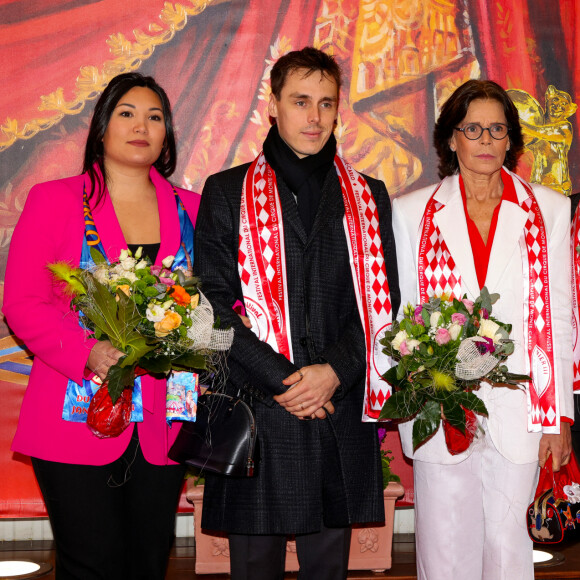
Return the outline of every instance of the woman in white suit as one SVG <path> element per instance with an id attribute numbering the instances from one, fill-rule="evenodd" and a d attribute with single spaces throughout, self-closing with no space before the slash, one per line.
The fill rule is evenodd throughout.
<path id="1" fill-rule="evenodd" d="M 530 374 L 534 381 L 517 389 L 483 383 L 477 393 L 485 402 L 489 417 L 478 416 L 481 429 L 467 450 L 453 455 L 448 451 L 442 428 L 429 440 L 414 451 L 412 444 L 412 420 L 399 424 L 404 453 L 414 460 L 416 530 L 418 578 L 424 580 L 533 580 L 532 545 L 526 530 L 526 509 L 533 496 L 538 470 L 550 457 L 555 471 L 568 461 L 571 450 L 569 417 L 573 417 L 571 344 L 569 199 L 545 187 L 527 184 L 512 172 L 524 146 L 517 111 L 505 91 L 493 81 L 471 80 L 459 87 L 443 105 L 434 133 L 442 182 L 395 199 L 393 209 L 402 302 L 416 304 L 431 295 L 444 293 L 474 301 L 483 286 L 501 295 L 492 312 L 497 319 L 513 324 L 512 335 L 517 349 L 507 362 L 511 372 Z"/>

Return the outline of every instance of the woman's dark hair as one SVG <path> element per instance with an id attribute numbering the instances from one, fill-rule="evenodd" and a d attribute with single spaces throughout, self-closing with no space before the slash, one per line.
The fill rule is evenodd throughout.
<path id="1" fill-rule="evenodd" d="M 523 138 L 517 109 L 504 89 L 495 82 L 487 80 L 469 80 L 455 90 L 443 105 L 434 130 L 434 143 L 439 159 L 439 177 L 443 178 L 459 172 L 459 165 L 456 153 L 450 149 L 449 142 L 455 129 L 463 120 L 472 101 L 477 100 L 495 100 L 502 106 L 509 130 L 508 135 L 510 147 L 506 154 L 504 166 L 513 171 L 516 167 L 518 159 L 523 150 Z"/>
<path id="2" fill-rule="evenodd" d="M 280 100 L 281 92 L 289 74 L 299 69 L 307 69 L 306 77 L 314 72 L 319 71 L 324 75 L 331 78 L 335 81 L 339 92 L 341 85 L 341 71 L 339 66 L 332 56 L 312 47 L 305 47 L 301 50 L 293 51 L 286 54 L 278 59 L 271 70 L 270 76 L 271 84 L 271 90 L 277 100 Z"/>
<path id="3" fill-rule="evenodd" d="M 161 101 L 166 133 L 165 140 L 160 155 L 153 165 L 163 177 L 167 178 L 175 171 L 177 160 L 176 146 L 170 102 L 165 92 L 152 77 L 143 75 L 137 72 L 131 72 L 118 75 L 112 79 L 96 103 L 93 114 L 85 147 L 83 171 L 88 173 L 91 181 L 91 190 L 88 194 L 90 199 L 98 188 L 99 194 L 95 204 L 101 202 L 107 178 L 104 162 L 103 138 L 114 110 L 121 98 L 134 87 L 145 87 L 155 92 Z M 101 172 L 96 170 L 95 163 Z"/>

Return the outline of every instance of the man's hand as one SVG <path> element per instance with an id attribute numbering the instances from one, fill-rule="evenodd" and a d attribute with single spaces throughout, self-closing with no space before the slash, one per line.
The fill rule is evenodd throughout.
<path id="1" fill-rule="evenodd" d="M 283 380 L 284 384 L 291 387 L 284 393 L 273 398 L 290 413 L 301 419 L 317 418 L 322 419 L 326 417 L 326 413 L 334 414 L 334 407 L 330 400 L 341 383 L 330 365 L 326 364 L 316 364 L 303 367 Z"/>
<path id="2" fill-rule="evenodd" d="M 572 451 L 570 424 L 566 422 L 561 422 L 560 427 L 560 434 L 543 434 L 540 442 L 538 458 L 540 467 L 543 467 L 551 454 L 552 460 L 552 465 L 553 471 L 559 471 L 561 466 L 565 465 L 569 462 Z"/>

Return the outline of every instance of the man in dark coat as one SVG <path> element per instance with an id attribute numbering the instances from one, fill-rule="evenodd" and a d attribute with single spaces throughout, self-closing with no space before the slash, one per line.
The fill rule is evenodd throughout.
<path id="1" fill-rule="evenodd" d="M 257 419 L 260 455 L 255 475 L 246 479 L 206 474 L 202 528 L 229 532 L 232 579 L 237 580 L 283 579 L 286 535 L 295 534 L 301 578 L 323 580 L 346 578 L 351 524 L 384 521 L 383 492 L 377 424 L 362 421 L 363 408 L 380 407 L 365 400 L 365 390 L 378 352 L 373 329 L 386 324 L 396 315 L 400 300 L 389 196 L 382 182 L 359 174 L 337 156 L 334 134 L 340 85 L 340 70 L 332 58 L 312 47 L 289 53 L 277 61 L 271 72 L 272 95 L 268 112 L 275 121 L 265 141 L 263 154 L 254 162 L 210 176 L 205 185 L 197 221 L 195 265 L 206 295 L 223 322 L 236 328 L 229 360 L 228 392 L 251 394 Z M 231 308 L 239 300 L 244 304 L 253 328 L 246 328 Z M 364 192 L 354 211 L 345 196 L 356 189 Z M 367 214 L 371 225 L 358 227 L 346 223 Z M 379 318 L 364 305 L 370 294 Z M 377 251 L 369 258 L 356 244 L 357 235 L 366 251 Z M 375 235 L 375 246 L 363 242 Z"/>

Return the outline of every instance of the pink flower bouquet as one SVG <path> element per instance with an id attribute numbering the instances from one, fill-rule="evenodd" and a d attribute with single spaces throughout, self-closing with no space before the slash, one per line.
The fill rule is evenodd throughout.
<path id="1" fill-rule="evenodd" d="M 431 297 L 428 302 L 415 306 L 409 304 L 405 307 L 403 319 L 395 322 L 381 341 L 385 352 L 398 363 L 382 376 L 394 389 L 393 395 L 385 402 L 380 415 L 380 419 L 415 420 L 413 427 L 413 447 L 417 448 L 434 435 L 443 420 L 448 449 L 453 454 L 462 452 L 469 446 L 479 425 L 475 414 L 487 415 L 485 404 L 474 393 L 485 380 L 497 386 L 516 385 L 531 379 L 527 376 L 510 373 L 504 363 L 515 347 L 509 336 L 511 325 L 500 322 L 491 316 L 492 306 L 499 298 L 498 294 L 490 295 L 485 286 L 476 301 L 451 299 L 444 297 Z"/>

